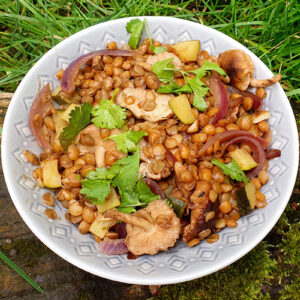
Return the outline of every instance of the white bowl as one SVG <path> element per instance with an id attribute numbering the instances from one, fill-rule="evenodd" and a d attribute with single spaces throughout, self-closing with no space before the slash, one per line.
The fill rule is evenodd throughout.
<path id="1" fill-rule="evenodd" d="M 7 112 L 5 120 L 2 141 L 2 160 L 4 173 L 9 192 L 16 207 L 22 218 L 37 237 L 52 250 L 67 261 L 84 270 L 99 276 L 122 282 L 149 285 L 154 285 L 176 283 L 195 279 L 219 270 L 239 259 L 259 243 L 273 227 L 284 210 L 292 192 L 298 167 L 298 136 L 294 116 L 288 100 L 279 84 L 266 89 L 268 93 L 263 106 L 270 111 L 272 116 L 269 122 L 273 135 L 271 147 L 281 149 L 282 157 L 271 160 L 269 166 L 269 183 L 262 188 L 268 203 L 266 208 L 256 210 L 239 220 L 238 227 L 221 231 L 219 241 L 211 245 L 204 241 L 195 247 L 189 248 L 182 242 L 178 242 L 176 246 L 168 251 L 152 256 L 145 255 L 133 260 L 128 260 L 126 255 L 107 256 L 99 252 L 97 244 L 90 235 L 81 235 L 75 226 L 67 222 L 64 217 L 65 209 L 58 203 L 55 208 L 58 216 L 56 220 L 48 220 L 44 215 L 45 205 L 40 201 L 45 191 L 36 186 L 32 177 L 33 166 L 26 161 L 22 154 L 22 150 L 29 149 L 37 154 L 40 150 L 28 126 L 28 115 L 31 104 L 39 89 L 49 81 L 52 89 L 59 83 L 54 74 L 60 69 L 65 67 L 77 57 L 91 51 L 104 48 L 108 41 L 117 41 L 119 45 L 128 41 L 129 35 L 124 27 L 131 18 L 125 18 L 92 26 L 68 38 L 49 51 L 35 64 L 22 81 L 14 95 Z M 266 78 L 272 76 L 271 71 L 252 53 L 248 49 L 224 34 L 205 26 L 191 22 L 169 17 L 146 17 L 151 37 L 162 42 L 174 43 L 179 41 L 196 39 L 201 41 L 201 48 L 215 55 L 227 49 L 238 48 L 249 54 L 255 65 L 256 78 Z"/>

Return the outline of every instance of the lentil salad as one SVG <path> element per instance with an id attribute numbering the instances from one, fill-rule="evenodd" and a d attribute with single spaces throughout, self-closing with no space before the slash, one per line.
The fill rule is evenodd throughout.
<path id="1" fill-rule="evenodd" d="M 65 70 L 61 70 L 56 74 L 61 83 L 53 92 L 47 84 L 37 96 L 31 108 L 29 125 L 43 151 L 38 157 L 29 151 L 24 151 L 28 160 L 38 166 L 32 174 L 39 186 L 55 189 L 57 198 L 67 210 L 66 217 L 83 234 L 91 232 L 100 246 L 100 251 L 110 255 L 130 252 L 135 255 L 152 254 L 172 248 L 181 235 L 188 246 L 194 246 L 204 239 L 211 243 L 219 240 L 218 232 L 225 227 L 236 227 L 239 218 L 253 209 L 267 206 L 265 196 L 259 191 L 268 180 L 268 160 L 280 156 L 280 150 L 267 148 L 271 140 L 271 132 L 267 122 L 270 114 L 261 108 L 266 92 L 263 88 L 278 81 L 280 76 L 265 80 L 255 80 L 253 63 L 242 50 L 228 50 L 216 57 L 200 49 L 200 41 L 184 41 L 174 45 L 162 44 L 149 38 L 143 41 L 135 50 L 132 41 L 118 49 L 116 42 L 107 43 L 107 49 L 94 52 L 77 59 Z M 55 206 L 55 197 L 47 192 L 42 199 L 47 206 Z M 48 208 L 44 213 L 50 218 L 57 218 L 54 210 Z M 251 86 L 256 87 L 256 95 L 246 90 Z"/>

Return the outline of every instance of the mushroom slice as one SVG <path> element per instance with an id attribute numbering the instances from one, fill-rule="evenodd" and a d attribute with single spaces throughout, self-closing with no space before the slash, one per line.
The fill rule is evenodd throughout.
<path id="1" fill-rule="evenodd" d="M 208 212 L 215 211 L 215 216 L 219 205 L 218 201 L 213 203 L 210 201 L 208 196 L 210 188 L 210 183 L 206 181 L 199 181 L 196 187 L 194 192 L 190 198 L 191 202 L 195 204 L 195 205 L 191 212 L 190 223 L 189 225 L 185 227 L 183 236 L 183 240 L 187 243 L 193 239 L 199 236 L 201 232 L 208 229 L 212 230 L 216 221 L 215 217 L 206 222 L 206 216 Z"/>
<path id="2" fill-rule="evenodd" d="M 155 63 L 159 61 L 162 61 L 171 58 L 173 58 L 173 63 L 175 68 L 180 69 L 182 68 L 182 63 L 180 59 L 175 54 L 168 52 L 163 52 L 158 54 L 149 56 L 148 57 L 146 61 L 146 63 L 152 66 Z"/>
<path id="3" fill-rule="evenodd" d="M 143 104 L 146 99 L 146 92 L 148 91 L 143 88 L 126 88 L 119 94 L 116 100 L 117 104 L 123 107 L 130 109 L 136 118 L 142 119 L 153 122 L 158 122 L 162 120 L 168 119 L 173 113 L 169 106 L 169 102 L 174 96 L 170 94 L 158 94 L 153 91 L 156 97 L 155 102 L 155 108 L 151 111 L 147 111 L 143 109 Z M 132 96 L 135 100 L 134 104 L 127 104 L 126 98 Z"/>
<path id="4" fill-rule="evenodd" d="M 179 237 L 180 229 L 180 221 L 172 209 L 168 206 L 164 200 L 155 200 L 146 207 L 133 214 L 127 214 L 114 209 L 105 213 L 105 217 L 107 217 L 122 221 L 126 223 L 127 236 L 125 242 L 129 251 L 136 255 L 148 254 L 153 255 L 161 251 L 166 251 L 169 247 L 173 247 L 176 241 Z"/>
<path id="5" fill-rule="evenodd" d="M 224 69 L 230 78 L 232 86 L 242 91 L 246 91 L 250 84 L 250 86 L 258 88 L 259 87 L 266 87 L 271 85 L 277 82 L 281 79 L 281 75 L 279 74 L 269 79 L 259 80 L 254 78 L 254 65 L 249 55 L 246 54 L 243 50 L 237 49 L 232 49 L 226 51 L 222 53 L 218 56 L 218 60 L 220 67 Z"/>

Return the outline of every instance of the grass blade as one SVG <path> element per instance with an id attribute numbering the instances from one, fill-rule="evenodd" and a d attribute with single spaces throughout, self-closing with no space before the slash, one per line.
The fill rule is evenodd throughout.
<path id="1" fill-rule="evenodd" d="M 21 269 L 14 263 L 0 250 L 0 259 L 1 259 L 12 269 L 25 280 L 33 287 L 39 292 L 42 293 L 44 292 L 38 284 L 32 279 Z"/>

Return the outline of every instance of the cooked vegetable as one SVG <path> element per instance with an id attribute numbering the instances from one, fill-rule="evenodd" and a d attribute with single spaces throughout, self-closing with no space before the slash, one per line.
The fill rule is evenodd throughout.
<path id="1" fill-rule="evenodd" d="M 281 156 L 281 150 L 277 149 L 268 149 L 264 152 L 266 152 L 266 159 L 273 159 Z"/>
<path id="2" fill-rule="evenodd" d="M 221 66 L 227 73 L 231 80 L 231 84 L 239 90 L 244 91 L 248 88 L 249 85 L 253 87 L 266 87 L 271 85 L 281 80 L 281 75 L 279 74 L 269 79 L 262 80 L 258 80 L 254 78 L 254 65 L 249 55 L 246 54 L 243 50 L 237 49 L 232 49 L 224 52 L 219 55 L 218 60 Z"/>
<path id="3" fill-rule="evenodd" d="M 185 94 L 182 94 L 182 95 L 172 98 L 169 102 L 169 104 L 171 108 L 174 113 L 182 123 L 187 124 L 192 124 L 195 120 L 195 118 L 192 112 L 191 107 L 191 106 L 187 97 Z"/>
<path id="4" fill-rule="evenodd" d="M 42 133 L 42 124 L 38 125 L 35 119 L 38 115 L 42 121 L 52 108 L 52 101 L 50 93 L 50 87 L 49 83 L 44 86 L 44 87 L 37 95 L 32 104 L 30 109 L 29 116 L 29 126 L 32 132 L 36 139 L 39 146 L 44 149 L 50 149 L 52 148 L 50 144 L 45 138 Z"/>
<path id="5" fill-rule="evenodd" d="M 164 193 L 159 186 L 155 181 L 149 178 L 145 177 L 144 176 L 143 180 L 148 186 L 153 194 L 158 195 L 161 199 L 165 199 L 165 195 Z"/>
<path id="6" fill-rule="evenodd" d="M 89 229 L 90 232 L 102 239 L 108 231 L 109 229 L 110 228 L 116 224 L 116 222 L 114 219 L 105 217 L 102 215 L 98 215 L 94 221 L 91 225 Z"/>
<path id="7" fill-rule="evenodd" d="M 58 171 L 58 160 L 56 159 L 48 160 L 46 160 L 42 161 L 41 165 L 42 177 L 43 182 L 45 186 L 45 187 L 52 188 L 56 188 L 61 187 L 61 176 L 59 172 Z"/>
<path id="8" fill-rule="evenodd" d="M 223 151 L 225 151 L 229 145 L 236 143 L 243 143 L 249 146 L 251 149 L 253 153 L 253 157 L 256 162 L 257 162 L 257 166 L 253 169 L 252 170 L 247 172 L 247 177 L 250 179 L 258 175 L 258 174 L 263 168 L 265 164 L 266 158 L 265 152 L 261 144 L 259 139 L 257 137 L 255 138 L 250 136 L 244 137 L 246 136 L 239 136 L 241 137 L 236 137 L 232 139 L 225 144 L 223 148 Z M 265 143 L 267 142 L 263 140 Z"/>
<path id="9" fill-rule="evenodd" d="M 117 255 L 121 254 L 129 252 L 128 251 L 128 249 L 125 243 L 125 238 L 117 239 L 112 239 L 105 237 L 104 238 L 99 244 L 99 248 L 100 252 L 101 252 L 108 255 Z"/>
<path id="10" fill-rule="evenodd" d="M 62 146 L 65 152 L 67 150 L 68 146 L 74 143 L 75 138 L 79 133 L 80 131 L 90 124 L 90 114 L 92 109 L 92 105 L 88 103 L 84 103 L 81 107 L 77 106 L 72 110 L 70 111 L 69 116 L 69 125 L 63 129 L 62 133 L 60 135 L 59 139 Z"/>
<path id="11" fill-rule="evenodd" d="M 267 147 L 267 142 L 263 139 L 259 137 L 254 136 L 253 134 L 247 131 L 243 130 L 229 130 L 231 131 L 226 131 L 219 134 L 215 135 L 207 142 L 201 147 L 198 153 L 200 156 L 205 155 L 206 151 L 218 141 L 220 142 L 220 144 L 226 141 L 231 140 L 238 137 L 242 138 L 243 137 L 245 141 L 249 138 L 251 139 L 255 139 L 263 148 Z"/>
<path id="12" fill-rule="evenodd" d="M 60 143 L 59 141 L 59 137 L 64 128 L 69 124 L 64 120 L 61 117 L 63 113 L 63 111 L 58 111 L 57 109 L 53 115 L 53 120 L 55 124 L 55 129 L 56 133 L 55 140 L 56 143 Z M 62 151 L 63 151 L 62 147 L 61 150 Z"/>
<path id="13" fill-rule="evenodd" d="M 242 169 L 239 166 L 235 160 L 233 158 L 232 161 L 230 163 L 224 164 L 218 161 L 217 159 L 213 158 L 210 162 L 222 169 L 225 175 L 229 175 L 233 180 L 242 181 L 246 183 L 250 182 L 249 181 Z"/>
<path id="14" fill-rule="evenodd" d="M 219 120 L 224 118 L 228 110 L 229 105 L 229 101 L 227 93 L 224 85 L 221 81 L 220 79 L 213 75 L 210 78 L 209 85 L 211 92 L 214 97 L 214 107 L 216 107 L 219 109 L 217 113 L 210 119 L 210 123 L 214 124 L 218 122 Z"/>
<path id="15" fill-rule="evenodd" d="M 129 251 L 136 255 L 148 254 L 153 255 L 160 251 L 166 251 L 169 247 L 173 247 L 176 241 L 179 237 L 180 227 L 180 221 L 177 217 L 172 209 L 166 204 L 165 200 L 157 200 L 150 203 L 147 207 L 140 210 L 135 213 L 129 215 L 116 210 L 110 210 L 104 214 L 105 217 L 112 218 L 116 220 L 120 220 L 126 223 L 127 235 L 125 241 Z"/>
<path id="16" fill-rule="evenodd" d="M 107 211 L 120 205 L 121 203 L 118 195 L 117 195 L 116 191 L 112 186 L 110 192 L 110 193 L 108 197 L 105 199 L 104 203 L 100 204 L 97 205 L 97 208 L 98 212 L 102 214 Z"/>
<path id="17" fill-rule="evenodd" d="M 209 90 L 209 88 L 202 82 L 200 77 L 198 76 L 193 77 L 195 78 L 190 79 L 186 78 L 187 83 L 191 88 L 194 94 L 193 102 L 193 106 L 198 109 L 198 110 L 203 112 L 206 111 L 207 107 L 207 104 L 205 100 L 204 101 L 204 96 L 206 95 Z"/>
<path id="18" fill-rule="evenodd" d="M 183 41 L 176 44 L 172 46 L 172 48 L 175 53 L 183 62 L 196 61 L 200 47 L 200 41 L 198 40 L 192 40 L 190 41 Z"/>
<path id="19" fill-rule="evenodd" d="M 114 56 L 132 56 L 136 53 L 130 51 L 122 50 L 116 49 L 118 50 L 103 49 L 105 50 L 97 50 L 97 51 L 86 54 L 78 58 L 70 64 L 64 72 L 61 81 L 61 85 L 62 91 L 68 94 L 72 94 L 75 90 L 75 86 L 74 81 L 82 65 L 83 65 L 88 61 L 93 58 L 97 56 L 107 55 Z"/>
<path id="20" fill-rule="evenodd" d="M 92 116 L 95 117 L 91 120 L 97 127 L 104 128 L 112 129 L 117 128 L 121 128 L 124 124 L 126 117 L 126 110 L 120 106 L 116 104 L 114 104 L 112 100 L 103 99 L 99 104 L 94 106 L 91 112 Z"/>
<path id="21" fill-rule="evenodd" d="M 179 199 L 169 194 L 165 194 L 166 198 L 169 202 L 171 205 L 171 206 L 178 218 L 181 218 L 182 216 L 187 203 L 186 202 Z"/>
<path id="22" fill-rule="evenodd" d="M 253 158 L 252 157 L 250 153 L 243 149 L 237 149 L 229 153 L 229 155 L 235 160 L 242 170 L 249 170 L 257 166 L 257 164 Z"/>
<path id="23" fill-rule="evenodd" d="M 138 148 L 137 144 L 140 140 L 142 137 L 149 135 L 143 131 L 137 131 L 131 130 L 117 135 L 113 135 L 107 138 L 113 140 L 116 144 L 118 152 L 119 151 L 121 151 L 127 154 L 129 152 L 135 152 Z"/>
<path id="24" fill-rule="evenodd" d="M 270 112 L 268 111 L 260 111 L 258 112 L 253 114 L 251 117 L 253 124 L 256 124 L 262 121 L 270 118 L 271 116 L 270 117 Z"/>
<path id="25" fill-rule="evenodd" d="M 61 86 L 59 85 L 58 87 L 54 89 L 51 93 L 51 95 L 53 99 L 56 103 L 61 105 L 66 104 L 72 104 L 70 103 L 79 104 L 80 102 L 80 96 L 76 90 L 72 96 L 63 92 Z"/>
<path id="26" fill-rule="evenodd" d="M 236 192 L 236 197 L 237 199 L 239 212 L 241 216 L 245 215 L 255 208 L 256 200 L 256 189 L 253 183 L 249 181 L 249 183 L 242 187 L 238 190 Z"/>

